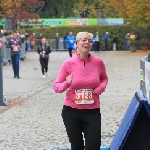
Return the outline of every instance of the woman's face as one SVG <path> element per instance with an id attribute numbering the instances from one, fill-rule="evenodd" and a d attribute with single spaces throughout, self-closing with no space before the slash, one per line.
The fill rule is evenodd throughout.
<path id="1" fill-rule="evenodd" d="M 46 44 L 46 42 L 47 42 L 45 38 L 43 38 L 41 42 L 42 44 Z"/>
<path id="2" fill-rule="evenodd" d="M 92 39 L 84 38 L 83 38 L 77 42 L 77 46 L 76 46 L 78 50 L 78 51 L 82 53 L 83 52 L 89 52 L 91 50 L 92 46 Z"/>

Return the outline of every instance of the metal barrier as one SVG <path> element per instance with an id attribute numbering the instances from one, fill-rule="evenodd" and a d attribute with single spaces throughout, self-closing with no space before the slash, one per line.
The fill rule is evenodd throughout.
<path id="1" fill-rule="evenodd" d="M 8 65 L 11 61 L 11 48 L 7 48 L 5 43 L 1 48 L 2 54 L 2 59 L 3 65 Z M 25 43 L 22 43 L 21 48 L 20 58 L 21 60 L 25 60 L 27 57 L 26 56 L 25 47 Z"/>
<path id="2" fill-rule="evenodd" d="M 3 69 L 2 64 L 2 59 L 1 50 L 1 46 L 0 49 L 0 106 L 7 106 L 4 102 L 5 99 L 6 101 L 6 98 L 3 92 L 3 74 L 2 67 Z"/>
<path id="3" fill-rule="evenodd" d="M 21 44 L 21 48 L 20 59 L 23 60 L 27 59 L 26 54 L 25 48 L 26 44 L 25 42 Z"/>
<path id="4" fill-rule="evenodd" d="M 50 42 L 50 44 L 51 50 L 56 51 L 61 51 L 59 50 L 65 51 L 63 50 L 68 50 L 66 46 L 66 42 L 62 39 L 64 38 L 60 38 L 59 41 L 58 45 L 56 46 L 56 42 L 55 39 L 51 39 Z M 57 49 L 55 48 L 57 47 Z"/>
<path id="5" fill-rule="evenodd" d="M 4 44 L 5 45 L 1 47 L 2 55 L 2 60 L 3 64 L 4 64 L 8 65 L 11 59 L 10 54 L 11 49 L 10 48 L 6 48 L 6 45 Z"/>
<path id="6" fill-rule="evenodd" d="M 150 54 L 147 56 L 143 57 L 140 61 L 140 90 L 142 90 L 143 94 L 146 96 L 149 101 L 150 104 L 150 63 L 148 59 L 148 57 Z"/>

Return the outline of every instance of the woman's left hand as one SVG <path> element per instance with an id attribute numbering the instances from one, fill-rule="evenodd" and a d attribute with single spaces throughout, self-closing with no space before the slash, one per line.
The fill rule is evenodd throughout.
<path id="1" fill-rule="evenodd" d="M 94 93 L 92 94 L 96 94 L 98 93 L 94 92 L 94 88 L 92 92 Z"/>
<path id="2" fill-rule="evenodd" d="M 18 47 L 19 50 L 21 46 L 20 45 L 16 46 Z"/>

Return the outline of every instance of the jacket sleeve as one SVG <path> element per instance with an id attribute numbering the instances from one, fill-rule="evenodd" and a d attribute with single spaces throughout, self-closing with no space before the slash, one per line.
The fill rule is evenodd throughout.
<path id="1" fill-rule="evenodd" d="M 51 50 L 49 45 L 47 46 L 47 50 L 46 54 L 52 53 L 51 52 Z"/>
<path id="2" fill-rule="evenodd" d="M 19 40 L 19 45 L 22 46 L 21 40 Z"/>
<path id="3" fill-rule="evenodd" d="M 105 91 L 106 86 L 108 82 L 108 77 L 106 73 L 106 69 L 104 64 L 102 60 L 101 63 L 101 65 L 100 66 L 102 71 L 101 71 L 99 79 L 100 79 L 100 83 L 98 87 L 94 89 L 94 93 L 98 94 L 99 95 Z"/>
<path id="4" fill-rule="evenodd" d="M 41 45 L 38 45 L 37 53 L 40 54 L 40 53 L 42 50 L 42 49 Z"/>
<path id="5" fill-rule="evenodd" d="M 66 40 L 66 43 L 69 43 L 69 39 L 67 35 L 65 42 Z"/>
<path id="6" fill-rule="evenodd" d="M 76 40 L 76 36 L 74 36 L 74 43 Z"/>
<path id="7" fill-rule="evenodd" d="M 56 80 L 53 85 L 53 88 L 56 93 L 61 93 L 67 90 L 71 84 L 69 84 L 66 82 L 66 78 L 69 74 L 67 67 L 67 62 L 66 62 L 64 63 L 63 63 L 60 69 L 57 77 Z"/>

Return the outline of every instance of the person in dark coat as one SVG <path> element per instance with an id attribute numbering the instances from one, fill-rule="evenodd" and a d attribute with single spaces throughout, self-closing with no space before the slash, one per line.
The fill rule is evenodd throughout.
<path id="1" fill-rule="evenodd" d="M 42 38 L 41 43 L 42 44 L 38 45 L 38 50 L 39 58 L 41 66 L 42 74 L 43 74 L 42 76 L 43 80 L 45 77 L 48 77 L 48 69 L 49 55 L 51 53 L 50 46 L 47 41 L 46 38 Z"/>
<path id="2" fill-rule="evenodd" d="M 59 33 L 56 33 L 55 39 L 56 49 L 57 51 L 59 48 Z"/>

